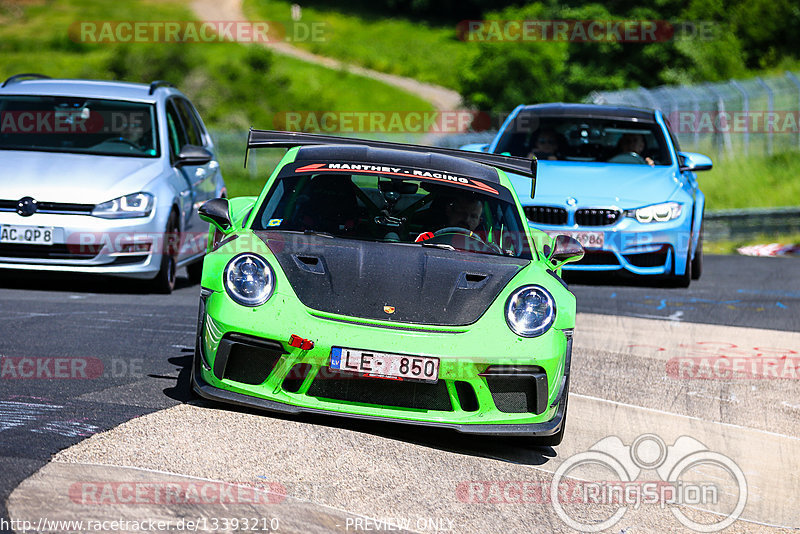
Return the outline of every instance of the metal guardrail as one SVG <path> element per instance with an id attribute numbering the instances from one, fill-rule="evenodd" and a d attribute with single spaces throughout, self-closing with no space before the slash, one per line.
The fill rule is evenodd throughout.
<path id="1" fill-rule="evenodd" d="M 725 210 L 706 211 L 704 215 L 704 239 L 710 242 L 717 241 L 732 241 L 773 235 L 800 234 L 800 207 L 787 207 L 785 208 Z"/>
<path id="2" fill-rule="evenodd" d="M 787 71 L 783 76 L 777 75 L 750 79 L 677 86 L 664 86 L 648 89 L 641 87 L 616 91 L 594 91 L 584 99 L 587 103 L 623 105 L 660 109 L 670 120 L 673 132 L 684 149 L 711 154 L 720 159 L 752 154 L 771 155 L 776 152 L 800 150 L 800 129 L 797 124 L 800 117 L 800 74 Z"/>

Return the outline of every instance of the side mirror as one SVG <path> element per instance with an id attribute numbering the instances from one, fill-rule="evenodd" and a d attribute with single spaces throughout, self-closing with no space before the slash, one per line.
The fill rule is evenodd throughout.
<path id="1" fill-rule="evenodd" d="M 578 261 L 584 257 L 584 248 L 577 240 L 572 237 L 561 234 L 555 237 L 551 253 L 547 258 L 553 266 L 555 270 L 567 263 Z"/>
<path id="2" fill-rule="evenodd" d="M 208 201 L 201 205 L 198 211 L 199 217 L 203 220 L 208 222 L 213 225 L 222 232 L 226 233 L 232 228 L 232 224 L 229 211 L 229 204 L 227 199 L 223 198 L 216 198 Z"/>
<path id="3" fill-rule="evenodd" d="M 183 146 L 177 157 L 175 165 L 180 166 L 188 165 L 193 166 L 200 166 L 209 163 L 213 158 L 213 154 L 204 147 L 187 144 Z"/>
<path id="4" fill-rule="evenodd" d="M 701 154 L 688 152 L 678 152 L 678 155 L 680 163 L 680 172 L 689 171 L 706 171 L 712 169 L 713 163 L 709 157 Z"/>

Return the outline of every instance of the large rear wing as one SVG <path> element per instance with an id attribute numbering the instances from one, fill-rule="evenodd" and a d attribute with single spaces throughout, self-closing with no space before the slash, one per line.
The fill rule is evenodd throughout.
<path id="1" fill-rule="evenodd" d="M 249 133 L 247 149 L 256 148 L 291 148 L 297 146 L 324 145 L 349 145 L 409 151 L 423 153 L 433 153 L 462 158 L 494 167 L 504 171 L 528 177 L 533 179 L 532 192 L 535 186 L 537 167 L 537 159 L 528 159 L 519 157 L 486 153 L 465 151 L 456 149 L 361 139 L 295 132 L 250 129 Z"/>

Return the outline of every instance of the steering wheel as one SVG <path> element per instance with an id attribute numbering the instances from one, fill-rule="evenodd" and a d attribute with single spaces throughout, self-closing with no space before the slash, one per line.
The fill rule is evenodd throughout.
<path id="1" fill-rule="evenodd" d="M 616 155 L 608 160 L 608 162 L 613 163 L 627 163 L 648 164 L 644 157 L 639 154 L 635 152 L 629 152 Z"/>
<path id="2" fill-rule="evenodd" d="M 502 253 L 500 248 L 493 244 L 487 243 L 479 236 L 474 232 L 466 228 L 453 226 L 455 227 L 445 227 L 433 233 L 434 238 L 448 234 L 457 234 L 473 240 L 479 244 L 485 250 L 490 250 L 494 252 Z"/>

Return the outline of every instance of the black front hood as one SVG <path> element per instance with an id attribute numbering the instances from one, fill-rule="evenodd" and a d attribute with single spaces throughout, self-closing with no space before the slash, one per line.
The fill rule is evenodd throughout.
<path id="1" fill-rule="evenodd" d="M 444 326 L 468 325 L 478 320 L 506 285 L 530 261 L 506 257 L 455 252 L 422 246 L 328 238 L 321 236 L 262 231 L 256 233 L 270 248 L 302 303 L 310 309 L 360 318 Z"/>

